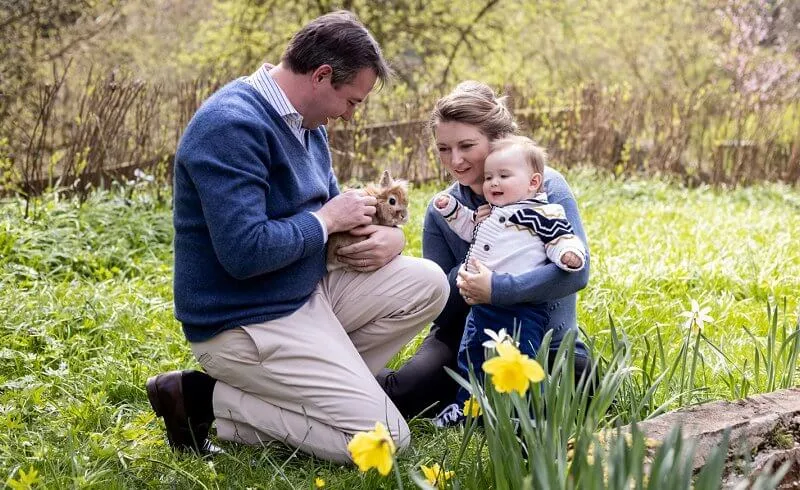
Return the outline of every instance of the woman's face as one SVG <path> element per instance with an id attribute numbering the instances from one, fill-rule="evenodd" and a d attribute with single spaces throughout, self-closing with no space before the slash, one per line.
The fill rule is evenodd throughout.
<path id="1" fill-rule="evenodd" d="M 440 122 L 435 128 L 435 138 L 441 162 L 447 170 L 460 184 L 471 187 L 478 192 L 482 193 L 481 185 L 483 181 L 485 160 L 489 152 L 489 139 L 479 131 L 476 126 L 459 122 Z"/>

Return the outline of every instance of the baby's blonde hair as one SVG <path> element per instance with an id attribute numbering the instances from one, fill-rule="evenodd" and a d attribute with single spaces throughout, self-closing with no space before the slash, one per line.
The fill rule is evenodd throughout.
<path id="1" fill-rule="evenodd" d="M 430 127 L 433 132 L 440 122 L 458 122 L 475 126 L 491 141 L 517 132 L 518 127 L 505 103 L 506 97 L 496 97 L 492 89 L 484 83 L 473 81 L 466 81 L 461 83 L 449 94 L 438 100 L 430 116 Z"/>
<path id="2" fill-rule="evenodd" d="M 490 154 L 495 152 L 515 147 L 521 149 L 526 161 L 534 172 L 539 173 L 543 173 L 547 160 L 547 155 L 545 150 L 539 146 L 531 139 L 527 137 L 519 135 L 510 135 L 490 142 Z"/>

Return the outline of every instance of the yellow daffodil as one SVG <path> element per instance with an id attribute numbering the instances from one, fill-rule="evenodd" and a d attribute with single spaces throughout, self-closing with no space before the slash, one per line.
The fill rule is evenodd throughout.
<path id="1" fill-rule="evenodd" d="M 315 488 L 324 488 L 326 483 L 325 480 L 319 477 L 316 477 L 314 482 Z"/>
<path id="2" fill-rule="evenodd" d="M 474 418 L 478 417 L 482 412 L 480 405 L 474 395 L 464 402 L 463 412 L 465 416 L 470 416 Z"/>
<path id="3" fill-rule="evenodd" d="M 713 323 L 714 319 L 708 315 L 710 308 L 708 307 L 701 308 L 696 300 L 692 299 L 691 302 L 691 310 L 682 312 L 680 315 L 687 318 L 685 325 L 686 329 L 691 329 L 697 331 L 702 331 L 706 323 Z"/>
<path id="4" fill-rule="evenodd" d="M 443 471 L 438 463 L 435 463 L 429 467 L 424 465 L 420 466 L 426 479 L 429 484 L 440 489 L 444 489 L 447 481 L 451 479 L 454 475 L 454 471 Z"/>
<path id="5" fill-rule="evenodd" d="M 360 471 L 365 472 L 374 467 L 382 476 L 386 476 L 391 470 L 393 463 L 393 456 L 396 450 L 395 444 L 385 426 L 381 422 L 376 422 L 374 430 L 370 431 L 357 433 L 348 444 L 348 450 L 354 462 L 358 467 Z"/>
<path id="6" fill-rule="evenodd" d="M 499 355 L 484 362 L 483 367 L 484 371 L 492 376 L 491 380 L 496 390 L 500 393 L 508 393 L 515 390 L 521 395 L 525 394 L 531 382 L 535 383 L 543 380 L 545 376 L 543 369 L 538 362 L 521 353 L 514 345 L 505 342 L 497 345 L 496 350 Z"/>

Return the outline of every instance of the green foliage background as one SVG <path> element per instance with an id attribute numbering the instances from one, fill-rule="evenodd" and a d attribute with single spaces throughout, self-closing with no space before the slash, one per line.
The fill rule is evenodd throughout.
<path id="1" fill-rule="evenodd" d="M 713 78 L 721 92 L 729 89 L 735 81 L 723 63 L 739 47 L 730 41 L 736 29 L 725 8 L 733 6 L 745 13 L 754 4 L 747 2 L 722 2 L 667 1 L 655 3 L 632 0 L 587 2 L 576 0 L 531 2 L 515 0 L 468 0 L 461 2 L 420 2 L 412 0 L 374 1 L 259 2 L 242 0 L 188 3 L 207 12 L 188 34 L 177 58 L 142 56 L 137 60 L 149 70 L 163 69 L 165 62 L 180 71 L 210 69 L 218 73 L 247 74 L 263 60 L 277 61 L 292 32 L 310 19 L 338 8 L 352 9 L 371 30 L 394 65 L 406 90 L 423 93 L 449 88 L 456 80 L 479 79 L 498 86 L 511 84 L 543 90 L 573 86 L 580 83 L 627 84 L 647 90 L 670 92 L 694 89 Z M 791 50 L 797 40 L 782 34 L 785 26 L 776 22 L 772 28 L 789 50 L 781 56 L 777 41 L 762 44 L 758 57 L 775 57 L 791 62 Z M 790 3 L 775 2 L 774 9 L 782 8 L 786 17 L 792 16 Z M 775 15 L 773 10 L 761 14 Z"/>
<path id="2" fill-rule="evenodd" d="M 0 192 L 30 195 L 57 184 L 69 186 L 80 178 L 84 195 L 92 172 L 125 166 L 149 168 L 169 161 L 182 131 L 197 106 L 220 84 L 253 72 L 263 61 L 277 62 L 292 33 L 311 18 L 342 7 L 354 11 L 372 31 L 398 74 L 396 81 L 370 97 L 356 119 L 340 135 L 334 164 L 347 177 L 370 176 L 378 160 L 401 162 L 404 172 L 422 180 L 438 175 L 422 131 L 403 132 L 391 125 L 375 138 L 365 131 L 375 123 L 425 120 L 435 100 L 463 79 L 479 79 L 507 95 L 525 131 L 533 134 L 563 166 L 588 163 L 623 174 L 660 172 L 682 175 L 686 183 L 746 183 L 764 180 L 796 181 L 800 177 L 799 106 L 800 81 L 800 6 L 797 2 L 744 0 L 580 1 L 465 0 L 461 2 L 404 0 L 291 1 L 243 0 L 28 0 L 0 7 L 0 94 Z M 161 176 L 169 174 L 162 168 L 150 172 Z"/>
<path id="3" fill-rule="evenodd" d="M 776 2 L 668 0 L 656 3 L 634 0 L 579 1 L 467 0 L 461 2 L 404 0 L 352 0 L 338 1 L 174 0 L 73 2 L 50 0 L 73 16 L 61 15 L 62 24 L 52 21 L 62 39 L 83 31 L 87 39 L 58 49 L 58 40 L 49 38 L 33 52 L 29 47 L 16 50 L 31 54 L 30 64 L 74 55 L 84 65 L 126 69 L 145 79 L 177 80 L 209 73 L 224 79 L 252 72 L 263 61 L 276 62 L 290 37 L 299 27 L 316 16 L 344 7 L 355 12 L 373 33 L 397 71 L 400 83 L 380 97 L 437 94 L 464 79 L 480 79 L 496 86 L 511 85 L 543 91 L 569 88 L 584 83 L 625 84 L 640 90 L 671 94 L 695 90 L 711 81 L 720 94 L 741 86 L 743 77 L 756 72 L 766 61 L 784 63 L 786 71 L 768 90 L 770 96 L 797 96 L 797 88 L 788 85 L 796 74 L 799 38 L 795 28 L 800 9 L 794 2 Z M 25 30 L 16 36 L 24 40 L 33 36 Z M 729 64 L 733 57 L 746 66 L 734 67 Z"/>

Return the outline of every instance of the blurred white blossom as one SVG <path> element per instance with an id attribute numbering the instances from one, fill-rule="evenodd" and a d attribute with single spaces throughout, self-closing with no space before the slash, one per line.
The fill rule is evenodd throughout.
<path id="1" fill-rule="evenodd" d="M 138 168 L 137 167 L 134 171 L 134 177 L 135 177 L 137 181 L 141 181 L 152 182 L 154 181 L 154 176 L 146 173 L 142 170 Z"/>
<path id="2" fill-rule="evenodd" d="M 714 323 L 714 319 L 708 315 L 710 308 L 706 307 L 700 308 L 699 303 L 693 299 L 691 301 L 691 310 L 682 312 L 680 316 L 687 318 L 685 324 L 685 328 L 700 331 L 701 332 L 706 324 Z"/>
<path id="3" fill-rule="evenodd" d="M 503 343 L 509 343 L 514 345 L 518 348 L 518 343 L 514 341 L 513 337 L 509 334 L 505 328 L 501 328 L 498 332 L 488 329 L 484 329 L 484 333 L 492 339 L 482 343 L 483 347 L 487 348 L 496 349 L 497 345 Z"/>

